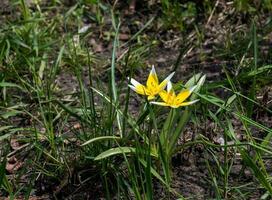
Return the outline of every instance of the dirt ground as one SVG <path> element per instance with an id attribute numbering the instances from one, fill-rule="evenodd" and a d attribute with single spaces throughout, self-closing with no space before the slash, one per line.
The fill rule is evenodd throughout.
<path id="1" fill-rule="evenodd" d="M 234 57 L 230 54 L 226 55 L 221 51 L 227 46 L 228 38 L 232 38 L 233 44 L 240 40 L 249 41 L 242 35 L 249 32 L 251 27 L 250 20 L 242 14 L 234 14 L 233 8 L 226 3 L 219 1 L 215 12 L 205 21 L 199 17 L 197 23 L 201 29 L 202 36 L 199 36 L 195 29 L 190 25 L 188 30 L 181 32 L 177 30 L 161 28 L 159 22 L 155 19 L 153 24 L 144 31 L 146 38 L 156 40 L 157 44 L 147 49 L 143 56 L 145 61 L 141 67 L 136 69 L 136 75 L 135 79 L 144 81 L 147 78 L 142 74 L 147 74 L 150 65 L 154 64 L 159 74 L 167 74 L 176 67 L 176 74 L 173 81 L 183 80 L 185 81 L 195 73 L 201 72 L 207 75 L 207 82 L 219 81 L 225 79 L 225 74 L 222 67 L 227 67 L 233 75 L 237 72 L 236 65 L 240 62 L 239 58 L 243 55 L 243 49 L 237 51 Z M 207 152 L 202 145 L 194 145 L 196 146 L 184 149 L 177 154 L 173 159 L 173 188 L 178 192 L 192 199 L 209 199 L 215 197 L 215 195 L 206 165 L 205 160 L 208 160 L 216 166 L 212 158 L 208 156 Z M 127 4 L 120 3 L 119 8 L 121 12 L 122 25 L 120 35 L 121 46 L 127 42 L 129 38 L 142 28 L 152 17 L 157 17 L 161 15 L 159 8 L 155 5 L 150 5 L 149 9 L 145 9 L 146 4 L 136 3 L 134 10 L 128 12 Z M 84 166 L 82 169 L 75 169 L 74 180 L 71 180 L 61 188 L 57 195 L 59 199 L 104 199 L 102 185 L 98 182 L 90 182 L 86 185 L 79 185 L 76 179 L 76 173 L 83 170 Z M 109 66 L 112 48 L 112 41 L 106 41 L 100 36 L 101 32 L 101 27 L 95 23 L 86 20 L 86 24 L 91 26 L 94 33 L 89 39 L 89 44 L 98 57 L 97 68 L 99 68 L 98 78 L 106 82 L 107 78 L 105 72 Z M 216 143 L 223 134 L 222 130 L 218 130 L 211 123 L 204 122 L 197 127 L 189 125 L 180 141 L 180 145 L 192 140 L 200 134 L 204 135 Z M 237 159 L 232 168 L 230 180 L 230 184 L 239 185 L 255 182 L 254 178 L 251 173 L 247 168 L 244 169 L 240 159 Z M 64 95 L 78 89 L 76 77 L 68 70 L 64 69 L 59 73 L 57 81 L 58 86 Z M 271 57 L 272 33 L 265 33 L 260 31 L 260 35 L 264 35 L 260 42 L 260 56 L 267 64 L 272 63 Z M 48 199 L 52 198 L 50 190 L 57 190 L 58 186 L 49 181 L 41 181 L 37 186 L 37 195 L 30 198 L 32 200 Z M 0 21 L 2 24 L 5 20 L 13 18 L 9 15 L 14 14 L 9 1 L 5 0 L 0 2 Z M 162 187 L 159 183 L 154 183 L 155 195 L 155 199 L 164 199 L 166 196 Z M 251 192 L 250 199 L 259 199 L 264 189 L 253 186 L 248 187 Z M 130 107 L 130 112 L 136 114 L 141 101 L 137 95 L 134 95 Z M 272 123 L 271 116 L 256 116 L 256 121 L 262 121 L 268 127 L 272 128 Z M 262 15 L 257 23 L 258 31 L 262 29 L 268 16 L 267 13 Z M 106 22 L 102 29 L 106 31 L 111 25 L 111 18 L 106 16 L 105 19 Z M 118 53 L 118 57 L 122 57 L 122 53 L 128 50 L 128 46 L 124 46 Z M 271 161 L 267 159 L 268 171 L 272 175 Z M 118 71 L 116 75 L 122 77 L 122 66 L 117 66 Z M 228 51 L 235 51 L 235 45 L 229 44 L 230 46 Z M 226 95 L 223 91 L 217 91 L 220 98 Z M 88 86 L 88 75 L 86 69 L 84 76 Z M 223 157 L 223 150 L 218 148 L 217 153 Z M 272 92 L 270 88 L 268 95 L 268 99 L 272 99 Z M 73 5 L 73 1 L 67 1 L 66 7 Z M 241 124 L 237 123 L 236 129 L 238 133 Z"/>

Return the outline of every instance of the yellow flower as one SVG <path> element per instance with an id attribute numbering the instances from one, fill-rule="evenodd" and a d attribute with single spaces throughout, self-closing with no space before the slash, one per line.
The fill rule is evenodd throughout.
<path id="1" fill-rule="evenodd" d="M 131 85 L 129 84 L 128 86 L 137 93 L 139 94 L 148 96 L 148 100 L 150 100 L 154 99 L 156 95 L 163 91 L 167 84 L 173 76 L 174 74 L 174 72 L 172 73 L 160 83 L 159 82 L 154 66 L 152 66 L 152 69 L 150 73 L 145 86 L 136 81 L 135 79 L 131 78 Z"/>
<path id="2" fill-rule="evenodd" d="M 172 83 L 169 81 L 167 85 L 167 91 L 163 90 L 163 91 L 159 93 L 160 96 L 164 102 L 150 102 L 150 103 L 163 106 L 168 106 L 173 108 L 177 108 L 181 106 L 185 106 L 190 105 L 198 101 L 198 100 L 191 101 L 187 102 L 184 102 L 191 94 L 196 87 L 197 86 L 194 86 L 188 89 L 186 89 L 182 91 L 177 95 L 175 93 L 172 87 Z"/>

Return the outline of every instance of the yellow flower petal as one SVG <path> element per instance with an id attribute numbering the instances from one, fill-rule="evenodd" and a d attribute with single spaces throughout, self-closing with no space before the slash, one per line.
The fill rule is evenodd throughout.
<path id="1" fill-rule="evenodd" d="M 155 70 L 154 66 L 152 66 L 152 69 L 147 80 L 147 83 L 146 84 L 148 89 L 150 90 L 154 90 L 154 91 L 158 88 L 159 84 L 158 78 Z"/>
<path id="2" fill-rule="evenodd" d="M 159 86 L 160 90 L 163 90 L 171 79 L 175 73 L 176 72 L 173 72 L 161 82 Z"/>
<path id="3" fill-rule="evenodd" d="M 184 102 L 180 104 L 177 104 L 178 107 L 182 106 L 186 106 L 191 105 L 199 101 L 199 99 L 196 100 L 188 102 Z"/>
<path id="4" fill-rule="evenodd" d="M 148 95 L 148 100 L 151 100 L 155 98 L 155 96 L 151 95 L 149 97 Z"/>
<path id="5" fill-rule="evenodd" d="M 155 102 L 153 101 L 149 103 L 162 106 L 170 106 L 166 103 L 162 102 Z"/>
<path id="6" fill-rule="evenodd" d="M 129 86 L 130 88 L 139 94 L 148 96 L 148 100 L 150 100 L 154 99 L 156 95 L 157 95 L 163 90 L 170 80 L 174 74 L 175 73 L 171 73 L 160 85 L 154 66 L 152 66 L 152 69 L 150 73 L 145 86 L 136 81 L 135 79 L 131 78 L 130 81 L 131 84 Z M 172 91 L 171 94 L 171 102 L 173 101 L 172 98 L 175 97 L 174 91 Z"/>
<path id="7" fill-rule="evenodd" d="M 167 91 L 169 96 L 169 100 L 168 101 L 171 99 L 172 102 L 176 97 L 175 91 L 173 90 L 172 83 L 169 81 L 167 84 Z"/>
<path id="8" fill-rule="evenodd" d="M 148 92 L 145 87 L 146 86 L 144 86 L 140 84 L 141 85 L 137 85 L 136 87 L 132 85 L 128 85 L 132 90 L 139 94 L 144 95 L 149 95 L 147 94 Z"/>
<path id="9" fill-rule="evenodd" d="M 131 77 L 131 82 L 132 86 L 137 87 L 135 86 L 141 85 L 143 85 L 134 79 L 132 78 Z"/>
<path id="10" fill-rule="evenodd" d="M 167 84 L 167 91 L 165 90 L 161 91 L 159 94 L 161 98 L 164 102 L 151 102 L 154 104 L 164 106 L 169 106 L 173 108 L 177 108 L 181 106 L 185 106 L 190 105 L 198 101 L 199 100 L 196 100 L 188 102 L 184 102 L 191 94 L 196 87 L 197 86 L 192 87 L 189 89 L 184 90 L 181 92 L 176 96 L 174 91 L 172 87 L 172 83 L 169 81 Z"/>
<path id="11" fill-rule="evenodd" d="M 161 98 L 164 102 L 168 102 L 169 96 L 168 92 L 164 90 L 159 93 L 159 94 Z"/>
<path id="12" fill-rule="evenodd" d="M 160 95 L 160 96 L 163 101 L 170 105 L 173 104 L 174 104 L 175 98 L 176 98 L 175 95 L 174 91 L 172 89 L 169 93 L 164 90 L 158 94 Z"/>
<path id="13" fill-rule="evenodd" d="M 188 98 L 196 87 L 195 85 L 193 88 L 192 86 L 192 88 L 181 91 L 177 96 L 175 100 L 175 104 L 180 104 Z"/>

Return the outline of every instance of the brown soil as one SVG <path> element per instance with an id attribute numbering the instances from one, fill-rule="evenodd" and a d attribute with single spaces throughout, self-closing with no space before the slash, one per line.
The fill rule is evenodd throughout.
<path id="1" fill-rule="evenodd" d="M 162 28 L 157 20 L 144 31 L 148 40 L 156 39 L 158 44 L 151 47 L 143 55 L 145 62 L 135 73 L 135 79 L 144 81 L 149 70 L 148 66 L 154 64 L 159 75 L 167 74 L 177 66 L 174 81 L 182 80 L 185 81 L 195 73 L 201 72 L 207 75 L 207 82 L 218 81 L 225 79 L 223 67 L 227 66 L 229 70 L 235 74 L 235 65 L 240 62 L 236 57 L 240 58 L 244 51 L 242 50 L 235 53 L 235 55 L 224 55 L 222 49 L 226 49 L 228 38 L 232 38 L 234 43 L 242 39 L 247 39 L 237 36 L 250 32 L 250 20 L 241 14 L 234 14 L 233 8 L 225 3 L 220 1 L 214 14 L 210 16 L 208 21 L 199 17 L 197 23 L 202 30 L 201 40 L 193 26 L 188 25 L 189 29 L 183 32 L 176 30 Z M 197 145 L 183 150 L 177 154 L 173 160 L 173 188 L 178 192 L 192 199 L 207 199 L 214 198 L 215 194 L 205 160 L 217 166 L 202 145 Z M 56 183 L 51 186 L 52 182 L 41 181 L 40 185 L 37 185 L 37 194 L 41 193 L 41 197 L 32 197 L 29 199 L 48 199 L 53 198 L 51 190 L 55 191 L 60 188 L 57 195 L 58 199 L 101 199 L 105 198 L 103 189 L 99 179 L 89 181 L 81 186 L 76 179 L 78 173 L 86 169 L 81 169 L 74 169 L 74 180 L 70 180 L 61 187 Z M 149 10 L 147 10 L 137 2 L 134 13 L 132 8 L 127 15 L 127 5 L 120 3 L 119 8 L 122 14 L 122 26 L 120 35 L 121 45 L 126 43 L 130 37 L 138 31 L 151 17 L 161 15 L 160 10 L 154 5 L 150 5 Z M 109 67 L 112 48 L 112 42 L 104 40 L 101 36 L 101 29 L 97 24 L 90 21 L 85 22 L 91 25 L 95 33 L 89 38 L 89 43 L 100 59 L 97 65 L 104 66 L 98 70 L 98 78 L 106 81 L 105 72 Z M 205 136 L 216 142 L 223 134 L 222 130 L 215 130 L 212 124 L 208 124 L 208 130 L 206 127 L 207 122 L 203 122 L 199 127 L 189 126 L 180 141 L 180 145 L 192 140 L 200 134 Z M 272 64 L 271 57 L 272 53 L 269 47 L 272 43 L 272 38 L 271 34 L 261 32 L 268 15 L 264 13 L 260 18 L 258 22 L 258 29 L 263 38 L 260 42 L 260 57 L 268 63 Z M 239 185 L 256 181 L 249 170 L 242 167 L 241 159 L 237 159 L 232 168 L 230 180 L 230 184 Z M 64 69 L 58 77 L 57 84 L 64 95 L 78 90 L 76 78 L 68 70 Z M 0 5 L 0 22 L 9 18 L 12 10 L 9 2 L 4 0 Z M 167 195 L 159 183 L 155 183 L 154 186 L 155 199 L 164 199 Z M 137 95 L 135 95 L 131 103 L 130 111 L 136 115 L 141 101 Z M 256 121 L 262 121 L 267 127 L 272 127 L 272 123 L 271 116 L 262 116 L 256 116 Z M 263 189 L 250 187 L 251 192 L 250 199 L 259 199 Z M 105 17 L 106 25 L 102 28 L 106 31 L 111 25 L 110 15 Z M 119 65 L 117 74 L 121 77 L 125 73 Z M 120 58 L 127 49 L 127 45 L 118 52 Z M 218 154 L 223 157 L 223 149 L 217 148 Z M 67 1 L 67 9 L 73 5 L 73 1 Z M 88 76 L 87 71 L 83 73 L 88 86 Z M 272 99 L 271 88 L 268 94 L 268 99 Z M 180 52 L 182 52 L 180 61 L 177 62 Z M 227 95 L 220 91 L 218 95 L 222 96 Z M 272 174 L 271 164 L 268 172 Z M 45 189 L 41 189 L 47 184 L 50 184 Z M 236 128 L 239 133 L 239 123 Z M 268 159 L 267 164 L 272 163 Z M 87 167 L 90 171 L 86 173 L 91 173 L 91 169 Z"/>

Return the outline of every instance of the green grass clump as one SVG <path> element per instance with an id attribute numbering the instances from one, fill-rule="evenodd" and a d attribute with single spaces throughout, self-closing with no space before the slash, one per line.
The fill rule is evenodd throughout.
<path id="1" fill-rule="evenodd" d="M 177 1 L 163 1 L 155 6 L 162 13 L 149 10 L 151 15 L 139 21 L 135 20 L 136 31 L 126 30 L 127 14 L 122 13 L 122 8 L 126 3 L 114 4 L 98 1 L 77 1 L 68 6 L 60 1 L 32 2 L 21 0 L 12 2 L 9 19 L 0 28 L 0 197 L 7 197 L 11 199 L 24 198 L 46 194 L 53 198 L 84 198 L 87 193 L 93 198 L 120 199 L 183 199 L 187 198 L 248 199 L 256 195 L 260 199 L 270 199 L 272 193 L 270 164 L 272 154 L 271 143 L 272 131 L 268 119 L 272 113 L 269 90 L 271 86 L 271 63 L 268 59 L 271 51 L 262 48 L 272 27 L 270 18 L 265 20 L 265 28 L 260 30 L 256 10 L 250 9 L 256 5 L 246 1 L 234 1 L 233 8 L 234 16 L 247 15 L 251 16 L 247 31 L 241 30 L 235 35 L 226 32 L 227 40 L 212 47 L 214 51 L 210 54 L 205 51 L 205 41 L 207 28 L 214 16 L 219 16 L 218 4 L 206 1 L 200 6 L 193 2 L 182 4 Z M 141 82 L 146 80 L 149 66 L 154 60 L 156 49 L 162 59 L 168 52 L 169 64 L 158 62 L 159 79 L 175 71 L 174 80 L 183 79 L 173 86 L 176 91 L 197 85 L 189 100 L 201 100 L 188 107 L 171 108 L 158 106 L 132 92 L 127 85 L 134 76 Z M 184 188 L 178 188 L 178 172 L 186 162 L 176 161 L 190 150 L 197 168 L 201 169 L 204 175 L 197 178 L 207 192 L 201 195 L 194 191 L 189 194 L 184 192 Z M 181 44 L 166 49 L 163 45 L 168 42 L 160 38 L 161 33 L 170 34 L 174 32 Z M 225 61 L 217 68 L 212 65 L 212 71 L 199 67 L 206 59 Z M 264 15 L 271 7 L 268 1 L 262 1 L 260 14 Z M 186 61 L 192 64 L 189 73 L 181 71 Z M 196 52 L 194 62 L 186 60 L 191 51 Z M 200 15 L 204 17 L 198 23 L 194 22 Z M 219 80 L 213 75 L 214 71 L 220 74 Z M 129 36 L 124 42 L 124 32 Z M 158 95 L 153 101 L 161 101 Z M 163 23 L 162 27 L 157 28 L 158 23 Z M 240 167 L 239 172 L 235 171 L 236 166 Z M 188 175 L 195 174 L 187 171 Z"/>

